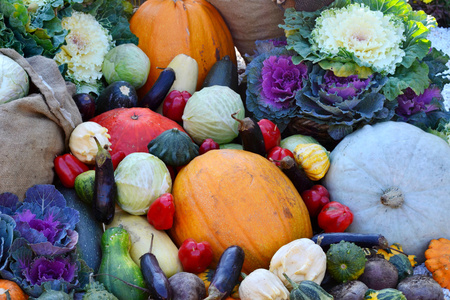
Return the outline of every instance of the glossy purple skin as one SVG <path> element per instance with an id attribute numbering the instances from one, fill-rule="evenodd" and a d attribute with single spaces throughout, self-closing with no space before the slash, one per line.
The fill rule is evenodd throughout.
<path id="1" fill-rule="evenodd" d="M 89 121 L 91 119 L 95 116 L 95 99 L 90 94 L 84 93 L 80 93 L 73 96 L 73 100 L 74 100 L 80 112 L 82 119 L 83 122 Z"/>

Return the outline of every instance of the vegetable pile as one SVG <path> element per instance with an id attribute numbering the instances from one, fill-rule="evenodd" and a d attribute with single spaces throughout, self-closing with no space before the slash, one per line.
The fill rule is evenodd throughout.
<path id="1" fill-rule="evenodd" d="M 9 191 L 0 191 L 0 294 L 9 299 L 165 299 L 169 300 L 408 299 L 442 299 L 450 284 L 446 262 L 450 256 L 450 231 L 447 225 L 450 189 L 450 113 L 443 104 L 441 90 L 450 79 L 442 75 L 450 58 L 432 46 L 426 34 L 439 24 L 433 16 L 413 9 L 406 0 L 338 0 L 313 12 L 299 11 L 292 7 L 284 9 L 283 37 L 255 42 L 255 53 L 244 55 L 246 64 L 238 71 L 233 36 L 218 10 L 205 0 L 148 0 L 140 6 L 121 0 L 0 0 L 0 48 L 12 48 L 26 58 L 41 55 L 53 59 L 58 65 L 63 79 L 77 87 L 72 97 L 83 121 L 71 131 L 66 151 L 53 158 L 54 181 L 29 186 L 23 201 Z M 0 108 L 35 91 L 24 69 L 0 55 Z M 420 264 L 429 271 L 425 276 L 413 273 Z"/>

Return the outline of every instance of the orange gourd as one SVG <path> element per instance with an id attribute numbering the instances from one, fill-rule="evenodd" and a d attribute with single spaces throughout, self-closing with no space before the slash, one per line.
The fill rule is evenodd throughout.
<path id="1" fill-rule="evenodd" d="M 29 298 L 29 296 L 14 282 L 9 280 L 1 279 L 0 280 L 0 300 L 4 300 L 8 299 L 6 293 L 7 290 L 9 294 L 11 299 L 18 300 L 24 300 Z"/>
<path id="2" fill-rule="evenodd" d="M 440 284 L 442 288 L 450 289 L 450 240 L 443 238 L 435 239 L 430 241 L 428 248 L 425 252 L 425 265 L 432 274 L 434 280 Z"/>
<path id="3" fill-rule="evenodd" d="M 138 47 L 142 49 L 150 59 L 151 67 L 147 82 L 138 92 L 141 97 L 151 88 L 162 70 L 159 68 L 165 68 L 177 54 L 186 54 L 197 61 L 199 69 L 197 89 L 201 87 L 206 75 L 214 63 L 227 55 L 236 63 L 236 55 L 233 40 L 230 32 L 222 17 L 215 7 L 205 0 L 147 0 L 139 7 L 130 20 L 130 29 L 139 39 Z"/>
<path id="4" fill-rule="evenodd" d="M 181 169 L 176 178 L 172 190 L 176 209 L 173 226 L 170 231 L 170 235 L 178 246 L 187 238 L 193 238 L 197 241 L 207 241 L 211 244 L 214 255 L 213 262 L 211 267 L 215 267 L 221 255 L 226 248 L 232 245 L 238 245 L 244 249 L 245 257 L 243 272 L 248 274 L 259 267 L 268 269 L 271 258 L 280 247 L 296 239 L 304 237 L 311 238 L 312 230 L 308 212 L 303 201 L 292 183 L 279 168 L 262 156 L 243 150 L 221 149 L 209 151 L 193 159 L 188 165 Z"/>

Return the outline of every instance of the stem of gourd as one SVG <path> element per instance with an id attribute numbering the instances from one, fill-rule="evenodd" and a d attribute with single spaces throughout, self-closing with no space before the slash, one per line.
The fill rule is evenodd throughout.
<path id="1" fill-rule="evenodd" d="M 382 204 L 393 208 L 397 208 L 401 206 L 404 202 L 404 199 L 403 194 L 399 188 L 397 187 L 390 187 L 383 192 L 383 194 L 380 199 Z"/>

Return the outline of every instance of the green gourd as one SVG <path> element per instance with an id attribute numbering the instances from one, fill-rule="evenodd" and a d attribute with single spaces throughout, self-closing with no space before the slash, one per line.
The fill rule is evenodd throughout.
<path id="1" fill-rule="evenodd" d="M 194 158 L 199 155 L 199 146 L 192 141 L 188 134 L 177 129 L 173 128 L 163 132 L 151 141 L 147 146 L 150 154 L 157 156 L 160 159 L 167 165 L 176 167 L 185 165 L 191 161 Z"/>
<path id="2" fill-rule="evenodd" d="M 360 247 L 353 243 L 344 241 L 338 242 L 340 243 L 332 244 L 326 254 L 327 258 L 327 270 L 333 278 L 339 282 L 345 282 L 355 280 L 364 272 L 366 260 L 365 254 L 364 250 Z"/>
<path id="3" fill-rule="evenodd" d="M 385 288 L 387 289 L 378 290 L 368 289 L 366 293 L 364 299 L 367 300 L 407 300 L 407 299 L 401 291 L 395 289 L 389 288 Z"/>
<path id="4" fill-rule="evenodd" d="M 140 268 L 132 259 L 129 252 L 131 245 L 130 237 L 127 231 L 121 227 L 111 227 L 103 233 L 101 244 L 102 250 L 102 259 L 98 274 L 98 281 L 103 284 L 106 289 L 113 294 L 120 300 L 145 300 L 149 296 L 144 291 L 131 285 L 137 286 L 145 289 L 145 282 Z"/>
<path id="5" fill-rule="evenodd" d="M 295 281 L 294 283 L 284 272 L 283 275 L 292 286 L 293 288 L 290 293 L 289 298 L 291 300 L 330 300 L 334 299 L 332 295 L 325 291 L 320 285 L 313 281 L 307 280 L 301 281 L 298 285 Z"/>

